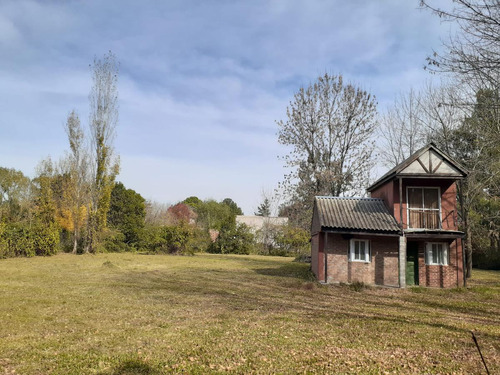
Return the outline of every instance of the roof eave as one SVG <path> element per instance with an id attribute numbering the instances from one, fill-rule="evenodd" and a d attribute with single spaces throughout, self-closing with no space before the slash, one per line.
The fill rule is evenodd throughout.
<path id="1" fill-rule="evenodd" d="M 335 228 L 322 226 L 321 229 L 322 232 L 341 234 L 356 235 L 362 235 L 381 236 L 398 237 L 402 234 L 400 230 L 378 230 L 347 228 Z"/>

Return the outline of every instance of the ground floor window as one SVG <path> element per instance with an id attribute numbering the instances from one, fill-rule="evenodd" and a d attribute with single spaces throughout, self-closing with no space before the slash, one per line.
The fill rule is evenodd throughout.
<path id="1" fill-rule="evenodd" d="M 370 250 L 369 241 L 367 240 L 351 239 L 350 243 L 349 254 L 349 260 L 351 261 L 366 262 L 370 262 Z"/>
<path id="2" fill-rule="evenodd" d="M 427 265 L 448 265 L 448 243 L 426 243 L 426 254 L 425 259 Z"/>

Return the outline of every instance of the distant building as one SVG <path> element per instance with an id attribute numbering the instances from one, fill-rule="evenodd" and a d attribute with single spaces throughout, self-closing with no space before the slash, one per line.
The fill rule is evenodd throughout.
<path id="1" fill-rule="evenodd" d="M 270 217 L 251 215 L 236 215 L 236 223 L 240 224 L 244 224 L 248 226 L 254 233 L 258 230 L 260 230 L 266 226 L 270 225 L 277 226 L 282 226 L 288 224 L 288 217 Z"/>
<path id="2" fill-rule="evenodd" d="M 288 217 L 270 217 L 251 215 L 236 215 L 236 224 L 243 224 L 247 225 L 250 229 L 256 236 L 256 241 L 261 243 L 270 244 L 274 242 L 272 235 L 275 229 L 288 224 Z"/>

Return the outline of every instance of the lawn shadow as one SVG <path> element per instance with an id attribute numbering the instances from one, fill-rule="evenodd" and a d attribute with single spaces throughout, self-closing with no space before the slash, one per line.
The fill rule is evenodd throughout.
<path id="1" fill-rule="evenodd" d="M 153 368 L 149 365 L 143 361 L 138 359 L 130 359 L 122 362 L 117 366 L 109 371 L 99 374 L 102 375 L 159 375 L 160 373 L 159 371 Z"/>
<path id="2" fill-rule="evenodd" d="M 315 281 L 309 266 L 305 264 L 289 263 L 291 264 L 285 264 L 278 267 L 268 268 L 254 268 L 253 271 L 258 274 L 261 275 L 277 277 L 282 277 L 293 278 L 297 280 L 308 281 Z"/>

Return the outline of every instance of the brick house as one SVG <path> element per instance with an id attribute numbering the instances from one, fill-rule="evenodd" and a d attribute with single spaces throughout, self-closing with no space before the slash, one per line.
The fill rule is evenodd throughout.
<path id="1" fill-rule="evenodd" d="M 343 283 L 362 282 L 366 284 L 400 287 L 415 285 L 450 288 L 464 286 L 464 256 L 462 243 L 463 233 L 458 230 L 457 219 L 456 181 L 466 177 L 466 170 L 431 143 L 419 150 L 367 188 L 371 198 L 315 197 L 311 230 L 311 255 L 312 269 L 319 281 L 327 283 Z"/>

